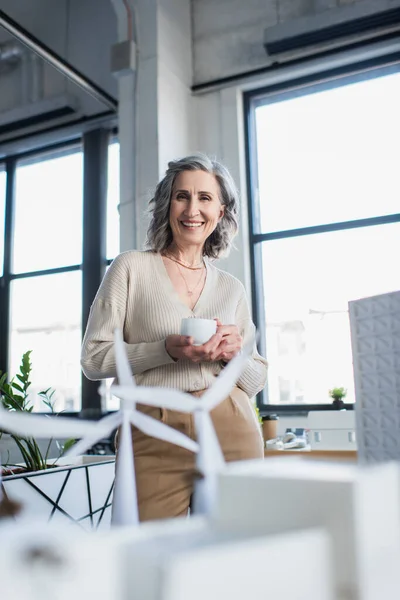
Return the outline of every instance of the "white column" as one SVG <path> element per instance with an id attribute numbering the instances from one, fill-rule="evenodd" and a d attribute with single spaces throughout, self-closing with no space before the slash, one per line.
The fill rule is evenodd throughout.
<path id="1" fill-rule="evenodd" d="M 135 203 L 136 193 L 136 154 L 135 150 L 136 134 L 136 64 L 116 74 L 118 78 L 118 89 L 119 111 L 118 115 L 120 152 L 120 201 L 119 205 L 120 223 L 120 251 L 136 247 L 136 237 L 135 233 L 136 217 Z M 134 12 L 134 2 L 128 0 L 128 9 L 122 0 L 111 0 L 117 16 L 118 36 L 118 42 L 131 41 L 137 45 L 136 33 L 137 29 L 136 16 Z"/>
<path id="2" fill-rule="evenodd" d="M 192 152 L 192 99 L 191 95 L 192 71 L 191 52 L 192 48 L 190 0 L 128 0 L 131 9 L 132 35 L 138 47 L 136 71 L 119 77 L 119 132 L 121 159 L 121 196 L 120 201 L 121 251 L 133 248 L 142 249 L 145 241 L 148 222 L 148 203 L 155 186 L 163 175 L 169 161 Z M 118 33 L 120 42 L 126 40 L 129 32 L 127 11 L 122 0 L 112 0 L 118 19 Z"/>
<path id="3" fill-rule="evenodd" d="M 230 170 L 240 194 L 239 232 L 234 241 L 235 247 L 227 258 L 219 261 L 219 266 L 239 279 L 244 284 L 250 301 L 251 293 L 250 258 L 249 237 L 245 158 L 244 126 L 243 115 L 242 94 L 240 89 L 236 87 L 231 87 L 199 95 L 194 98 L 197 134 L 197 148 L 220 160 Z"/>

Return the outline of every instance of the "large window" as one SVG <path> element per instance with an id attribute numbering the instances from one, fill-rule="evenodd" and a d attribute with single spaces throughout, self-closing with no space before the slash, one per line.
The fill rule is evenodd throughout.
<path id="1" fill-rule="evenodd" d="M 56 157 L 36 156 L 29 160 L 17 161 L 14 212 L 14 225 L 12 263 L 12 273 L 18 273 L 43 270 L 80 264 L 82 260 L 83 154 L 81 150 L 72 150 L 66 154 Z"/>
<path id="2" fill-rule="evenodd" d="M 79 362 L 81 341 L 81 319 L 82 309 L 81 270 L 17 279 L 11 282 L 11 321 L 10 358 L 11 372 L 15 373 L 25 350 L 32 350 L 31 358 L 33 366 L 32 379 L 32 399 L 35 404 L 35 410 L 48 410 L 36 393 L 51 386 L 55 389 L 56 410 L 79 411 L 81 404 L 81 371 Z"/>
<path id="3" fill-rule="evenodd" d="M 11 280 L 9 361 L 11 373 L 15 373 L 25 350 L 32 350 L 31 358 L 33 366 L 32 379 L 32 397 L 36 410 L 48 410 L 36 393 L 51 386 L 56 390 L 55 398 L 57 410 L 76 411 L 80 409 L 80 375 L 79 352 L 81 336 L 81 278 L 80 265 L 82 261 L 83 153 L 77 148 L 55 157 L 37 156 L 17 163 L 15 181 L 14 220 L 11 271 L 14 276 L 29 273 L 33 275 Z M 71 272 L 62 272 L 63 267 L 76 268 Z M 52 268 L 61 272 L 51 273 Z M 34 276 L 39 271 L 42 276 Z"/>
<path id="4" fill-rule="evenodd" d="M 1 289 L 2 310 L 0 316 L 0 327 L 3 334 L 0 346 L 0 369 L 13 374 L 17 371 L 23 353 L 31 349 L 32 373 L 31 398 L 36 410 L 47 410 L 37 395 L 39 391 L 51 387 L 55 389 L 56 410 L 79 411 L 82 405 L 91 408 L 101 404 L 97 386 L 82 388 L 82 375 L 80 365 L 80 351 L 85 315 L 107 265 L 119 250 L 119 145 L 114 141 L 108 144 L 108 136 L 103 132 L 94 135 L 86 145 L 80 139 L 68 146 L 62 146 L 8 158 L 5 171 L 0 169 L 0 229 L 6 234 L 1 237 L 0 251 L 2 284 Z M 96 177 L 100 181 L 102 167 L 108 168 L 107 218 L 105 222 L 99 217 L 103 212 L 97 204 Z M 106 241 L 106 255 L 101 256 L 101 247 L 94 247 L 92 239 Z M 84 238 L 91 240 L 86 245 L 90 254 L 84 257 Z M 93 227 L 105 230 L 93 237 Z M 85 166 L 87 166 L 89 180 L 85 182 Z M 94 270 L 90 267 L 96 261 L 100 268 Z M 82 398 L 82 392 L 93 397 Z"/>
<path id="5" fill-rule="evenodd" d="M 400 270 L 396 264 L 400 251 L 399 181 L 398 176 L 400 121 L 397 113 L 400 102 L 400 73 L 382 71 L 367 78 L 355 77 L 301 87 L 269 91 L 247 96 L 250 185 L 252 195 L 251 212 L 255 309 L 257 322 L 269 363 L 268 392 L 264 393 L 263 402 L 280 406 L 330 404 L 329 388 L 342 386 L 348 389 L 347 402 L 354 402 L 354 390 L 348 308 L 350 300 L 400 289 Z"/>

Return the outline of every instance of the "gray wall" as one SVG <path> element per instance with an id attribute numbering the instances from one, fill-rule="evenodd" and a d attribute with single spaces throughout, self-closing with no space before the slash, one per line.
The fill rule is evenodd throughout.
<path id="1" fill-rule="evenodd" d="M 263 33 L 266 27 L 331 10 L 338 6 L 359 3 L 380 5 L 374 0 L 192 0 L 138 0 L 137 4 L 137 27 L 141 60 L 154 58 L 153 50 L 157 44 L 159 64 L 165 65 L 158 73 L 163 89 L 156 99 L 166 106 L 161 109 L 160 117 L 169 119 L 173 104 L 168 101 L 167 86 L 173 101 L 174 75 L 187 85 L 205 82 L 270 64 L 263 46 Z M 116 97 L 118 93 L 117 81 L 110 71 L 110 46 L 117 41 L 117 21 L 111 0 L 2 0 L 2 10 L 108 92 Z M 24 111 L 30 115 L 33 109 L 29 102 L 29 87 L 20 68 L 7 72 L 0 71 L 0 122 L 22 117 Z M 53 99 L 67 96 L 74 102 L 78 115 L 92 115 L 106 108 L 79 90 L 75 84 L 68 83 L 53 67 L 44 64 L 42 76 L 44 99 Z M 9 34 L 0 28 L 0 44 L 10 39 Z M 184 25 L 186 11 L 191 11 L 191 19 Z M 171 53 L 181 57 L 170 62 Z M 31 68 L 31 57 L 27 57 L 27 66 Z M 189 111 L 184 107 L 184 115 Z"/>
<path id="2" fill-rule="evenodd" d="M 19 24 L 113 96 L 117 96 L 117 83 L 110 71 L 110 46 L 117 41 L 116 18 L 110 0 L 2 0 L 1 9 Z M 52 67 L 39 59 L 39 94 L 33 92 L 31 83 L 35 56 L 32 52 L 24 49 L 24 58 L 15 69 L 0 69 L 0 124 L 11 123 L 26 116 L 48 111 L 61 105 L 70 104 L 76 111 L 75 117 L 92 115 L 108 109 L 79 89 L 77 85 L 70 82 Z M 0 26 L 0 45 L 14 38 Z"/>
<path id="3" fill-rule="evenodd" d="M 263 46 L 263 36 L 265 28 L 301 17 L 320 13 L 342 5 L 363 2 L 371 4 L 368 0 L 192 0 L 193 20 L 194 83 L 200 83 L 268 65 L 269 61 Z"/>

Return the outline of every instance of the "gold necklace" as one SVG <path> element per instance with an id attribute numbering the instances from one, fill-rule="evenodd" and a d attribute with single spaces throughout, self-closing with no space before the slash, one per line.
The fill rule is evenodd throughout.
<path id="1" fill-rule="evenodd" d="M 184 276 L 178 262 L 178 270 L 185 284 L 187 290 L 187 294 L 188 296 L 192 296 L 195 290 L 196 290 L 200 283 L 203 277 L 203 270 L 201 273 L 200 277 L 195 286 L 192 290 L 190 290 L 185 277 Z"/>
<path id="2" fill-rule="evenodd" d="M 189 266 L 178 259 L 175 259 L 177 258 L 171 256 L 170 254 L 164 253 L 164 256 L 174 262 L 188 269 L 193 270 L 198 270 L 203 269 L 204 263 L 204 261 L 203 260 L 200 264 L 199 262 L 199 266 L 193 267 L 194 266 Z"/>

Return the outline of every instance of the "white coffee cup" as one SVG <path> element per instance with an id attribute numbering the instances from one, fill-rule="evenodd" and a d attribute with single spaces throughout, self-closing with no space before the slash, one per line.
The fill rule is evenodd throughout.
<path id="1" fill-rule="evenodd" d="M 193 344 L 196 345 L 201 345 L 207 342 L 216 332 L 217 328 L 217 324 L 215 320 L 198 318 L 186 318 L 182 319 L 181 324 L 181 335 L 188 336 L 192 337 L 194 341 Z"/>

